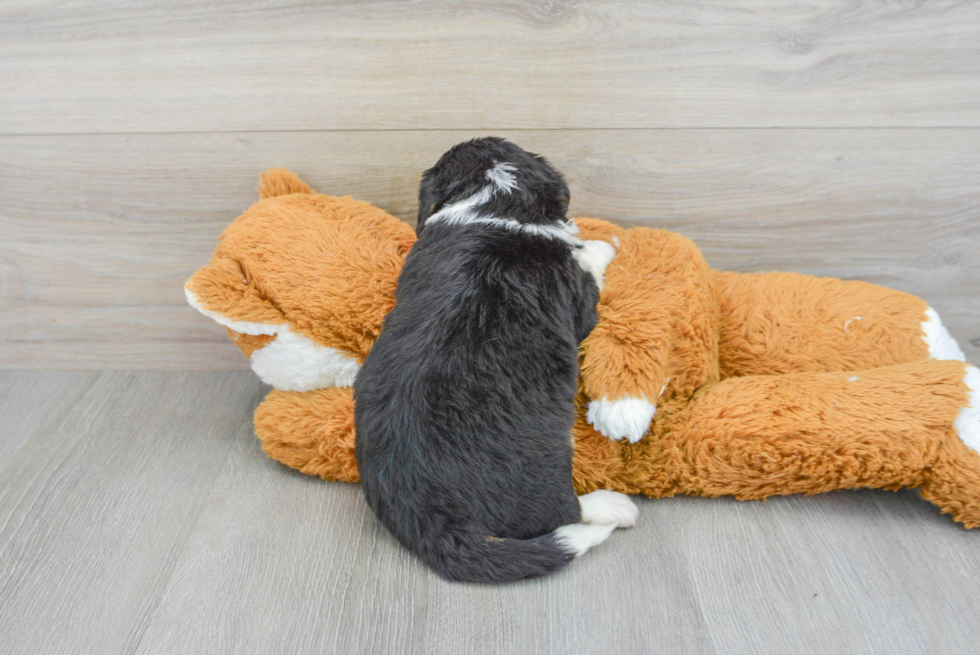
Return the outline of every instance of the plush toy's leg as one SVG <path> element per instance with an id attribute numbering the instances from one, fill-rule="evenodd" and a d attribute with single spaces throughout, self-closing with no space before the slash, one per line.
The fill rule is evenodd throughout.
<path id="1" fill-rule="evenodd" d="M 254 417 L 255 432 L 262 442 L 264 452 L 270 457 L 305 474 L 336 481 L 360 482 L 354 452 L 354 411 L 353 390 L 349 388 L 326 388 L 305 392 L 289 392 L 273 390 L 257 408 Z"/>
<path id="2" fill-rule="evenodd" d="M 740 499 L 759 499 L 774 495 L 819 493 L 837 489 L 920 487 L 921 495 L 967 527 L 980 527 L 980 381 L 980 372 L 975 368 L 956 361 L 925 361 L 857 372 L 841 373 L 800 373 L 781 376 L 752 376 L 729 379 L 700 391 L 686 408 L 662 421 L 657 436 L 661 442 L 647 446 L 659 450 L 659 468 L 675 472 L 671 487 L 663 484 L 658 470 L 633 470 L 634 482 L 642 488 L 645 473 L 658 496 L 679 493 L 708 496 L 732 495 Z M 647 458 L 657 459 L 657 453 L 646 453 Z"/>
<path id="3" fill-rule="evenodd" d="M 929 359 L 965 360 L 963 354 L 940 320 L 938 314 L 917 297 L 865 282 L 814 277 L 793 273 L 738 274 L 718 273 L 718 290 L 722 317 L 720 358 L 723 377 L 780 374 L 802 371 L 838 371 L 859 370 Z"/>
<path id="4" fill-rule="evenodd" d="M 583 343 L 580 370 L 582 390 L 590 397 L 587 421 L 610 439 L 625 439 L 632 443 L 642 439 L 661 404 L 671 397 L 689 397 L 700 385 L 718 381 L 718 311 L 715 289 L 715 276 L 694 244 L 681 236 L 660 230 L 636 228 L 620 235 L 616 256 L 606 271 L 606 283 L 597 308 L 599 323 Z"/>
<path id="5" fill-rule="evenodd" d="M 951 441 L 948 448 L 940 452 L 933 466 L 926 484 L 922 485 L 921 495 L 947 512 L 968 527 L 980 527 L 980 449 L 980 370 L 969 365 L 964 381 L 969 388 L 969 405 L 961 410 L 954 424 L 955 431 L 959 439 Z"/>

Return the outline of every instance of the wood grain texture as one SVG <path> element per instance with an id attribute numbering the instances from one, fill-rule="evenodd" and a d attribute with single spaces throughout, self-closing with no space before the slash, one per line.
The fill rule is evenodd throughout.
<path id="1" fill-rule="evenodd" d="M 977 534 L 965 530 L 949 531 L 948 518 L 933 511 L 914 492 L 850 491 L 807 497 L 788 497 L 760 503 L 720 499 L 705 504 L 694 498 L 683 498 L 686 507 L 675 526 L 683 535 L 684 552 L 695 554 L 688 561 L 706 624 L 719 653 L 789 652 L 836 653 L 967 653 L 974 649 L 979 632 L 972 608 L 965 608 L 961 584 L 980 575 L 980 552 Z"/>
<path id="2" fill-rule="evenodd" d="M 248 373 L 205 374 L 101 373 L 84 378 L 87 387 L 65 411 L 53 412 L 12 457 L 0 482 L 0 652 L 131 652 L 141 637 L 140 629 L 153 610 L 233 441 L 251 439 L 250 410 L 258 401 L 263 387 Z M 22 438 L 4 422 L 0 426 L 0 444 Z M 51 395 L 58 391 L 60 378 L 47 376 L 38 382 Z"/>
<path id="3" fill-rule="evenodd" d="M 669 535 L 660 534 L 652 520 L 646 531 L 650 541 L 642 551 L 660 553 L 635 571 L 639 553 L 629 545 L 640 534 L 623 532 L 602 549 L 554 577 L 503 586 L 450 584 L 439 578 L 405 550 L 377 522 L 354 485 L 323 483 L 294 473 L 264 458 L 256 443 L 241 442 L 228 462 L 177 569 L 141 644 L 140 653 L 169 653 L 200 649 L 219 652 L 340 653 L 600 653 L 612 643 L 623 653 L 661 652 L 694 653 L 713 652 L 681 556 Z M 653 603 L 653 593 L 671 597 L 670 604 Z M 206 602 L 214 597 L 240 599 L 234 604 Z M 637 594 L 622 593 L 626 579 Z"/>
<path id="4" fill-rule="evenodd" d="M 4 476 L 14 460 L 19 449 L 29 442 L 36 432 L 46 421 L 59 420 L 87 389 L 98 375 L 93 373 L 65 372 L 49 372 L 41 374 L 28 371 L 10 371 L 0 376 L 0 417 L 2 436 L 0 440 L 0 477 Z M 6 492 L 5 487 L 0 493 Z"/>
<path id="5" fill-rule="evenodd" d="M 980 5 L 967 1 L 884 3 L 800 0 L 773 5 L 751 1 L 676 3 L 544 0 L 396 2 L 390 0 L 272 3 L 257 0 L 121 2 L 108 5 L 65 1 L 9 0 L 0 9 L 0 72 L 5 100 L 0 106 L 0 133 L 80 133 L 297 129 L 440 129 L 826 126 L 980 126 Z"/>
<path id="6" fill-rule="evenodd" d="M 435 576 L 381 528 L 354 485 L 324 483 L 298 474 L 264 457 L 247 419 L 264 390 L 248 373 L 0 373 L 0 408 L 9 409 L 11 388 L 31 389 L 63 407 L 35 429 L 0 478 L 0 653 L 176 653 L 707 653 L 971 653 L 980 639 L 980 609 L 974 601 L 980 572 L 980 531 L 966 531 L 911 492 L 854 491 L 756 502 L 682 497 L 640 502 L 640 521 L 553 576 L 504 586 L 450 584 Z M 22 420 L 17 431 L 0 422 L 0 449 L 33 425 Z M 85 389 L 68 402 L 63 394 Z"/>
<path id="7" fill-rule="evenodd" d="M 418 174 L 451 144 L 482 133 L 475 132 L 374 132 L 350 133 L 54 136 L 0 138 L 0 368 L 244 369 L 246 363 L 218 326 L 186 306 L 181 285 L 196 268 L 206 263 L 223 227 L 256 199 L 257 174 L 269 166 L 289 166 L 320 191 L 364 198 L 409 221 L 415 213 Z M 515 131 L 502 133 L 527 147 L 548 154 L 567 175 L 572 189 L 572 215 L 604 217 L 627 225 L 650 225 L 679 231 L 697 241 L 714 267 L 744 271 L 785 270 L 869 280 L 922 296 L 935 306 L 973 361 L 980 361 L 980 256 L 980 130 L 833 130 L 733 130 Z"/>

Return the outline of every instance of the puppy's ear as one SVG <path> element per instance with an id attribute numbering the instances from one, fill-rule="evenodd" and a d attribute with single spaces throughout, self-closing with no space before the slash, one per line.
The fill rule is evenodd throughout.
<path id="1" fill-rule="evenodd" d="M 420 182 L 419 193 L 419 203 L 416 230 L 416 234 L 420 235 L 427 219 L 436 211 L 437 199 L 435 188 L 435 177 L 430 169 L 424 173 Z"/>

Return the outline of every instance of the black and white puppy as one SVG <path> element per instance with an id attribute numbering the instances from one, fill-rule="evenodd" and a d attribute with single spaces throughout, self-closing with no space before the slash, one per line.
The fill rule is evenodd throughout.
<path id="1" fill-rule="evenodd" d="M 596 308 L 602 273 L 615 251 L 605 242 L 582 242 L 566 216 L 569 190 L 561 175 L 544 159 L 500 138 L 484 138 L 456 145 L 422 176 L 417 240 L 407 258 L 397 286 L 395 306 L 355 380 L 356 457 L 368 504 L 396 538 L 447 579 L 498 582 L 545 574 L 606 539 L 615 528 L 633 526 L 638 510 L 626 496 L 605 490 L 577 498 L 572 483 L 572 440 L 579 343 L 597 323 Z"/>

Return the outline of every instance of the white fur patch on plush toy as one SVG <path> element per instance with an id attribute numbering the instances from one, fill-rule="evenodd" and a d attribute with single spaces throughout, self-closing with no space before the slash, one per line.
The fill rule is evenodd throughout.
<path id="1" fill-rule="evenodd" d="M 584 271 L 591 273 L 599 289 L 603 288 L 605 270 L 615 257 L 616 249 L 607 242 L 599 240 L 584 240 L 581 248 L 573 250 L 573 254 Z"/>
<path id="2" fill-rule="evenodd" d="M 245 321 L 234 321 L 226 318 L 220 314 L 206 308 L 189 288 L 184 287 L 185 295 L 188 302 L 191 306 L 202 314 L 210 318 L 223 326 L 240 333 L 254 336 L 261 335 L 271 336 L 276 334 L 281 327 L 280 325 Z"/>
<path id="3" fill-rule="evenodd" d="M 921 327 L 924 333 L 923 338 L 929 348 L 930 358 L 938 360 L 948 360 L 965 361 L 965 356 L 959 345 L 944 326 L 937 312 L 929 306 L 926 311 L 927 320 L 922 322 Z"/>
<path id="4" fill-rule="evenodd" d="M 269 343 L 253 352 L 250 359 L 252 368 L 262 381 L 281 391 L 307 391 L 329 387 L 351 387 L 361 365 L 358 361 L 336 349 L 320 345 L 308 338 L 290 330 L 288 324 L 270 324 L 232 320 L 204 307 L 192 291 L 185 287 L 185 294 L 189 304 L 200 312 L 224 326 L 242 334 L 276 336 Z"/>
<path id="5" fill-rule="evenodd" d="M 361 365 L 358 361 L 332 348 L 322 346 L 284 326 L 276 334 L 276 339 L 252 353 L 251 360 L 252 369 L 263 381 L 277 389 L 285 391 L 307 391 L 329 387 L 351 387 Z"/>
<path id="6" fill-rule="evenodd" d="M 980 453 L 980 369 L 974 366 L 968 366 L 964 381 L 969 388 L 969 404 L 961 410 L 954 424 L 958 435 L 965 445 Z"/>
<path id="7" fill-rule="evenodd" d="M 587 421 L 601 433 L 611 439 L 626 439 L 631 443 L 635 443 L 641 439 L 647 431 L 656 413 L 656 406 L 648 401 L 645 397 L 635 398 L 628 395 L 613 401 L 606 398 L 590 401 L 586 417 Z"/>

